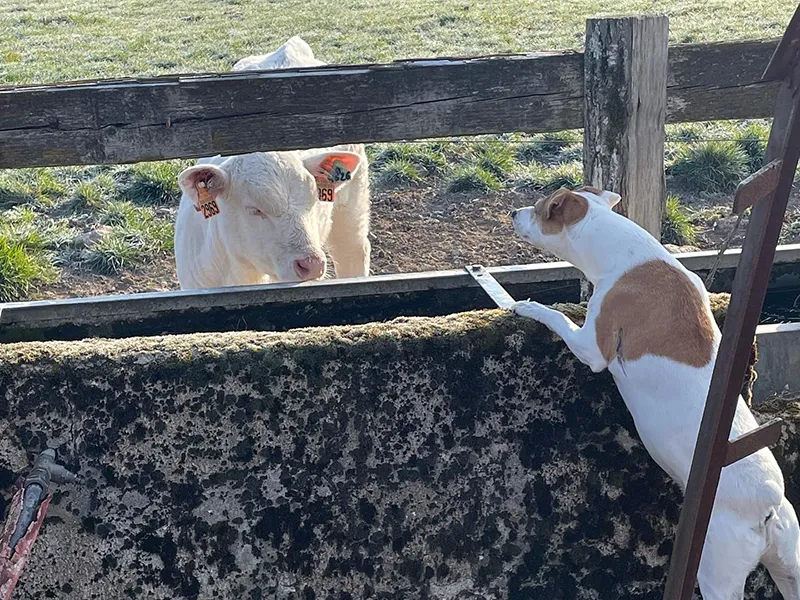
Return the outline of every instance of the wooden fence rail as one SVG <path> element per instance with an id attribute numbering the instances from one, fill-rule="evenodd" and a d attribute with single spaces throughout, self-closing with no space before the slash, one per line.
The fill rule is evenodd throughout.
<path id="1" fill-rule="evenodd" d="M 584 127 L 584 56 L 574 52 L 460 59 L 413 60 L 381 65 L 337 66 L 282 71 L 175 76 L 148 79 L 106 80 L 53 85 L 0 88 L 0 168 L 126 163 L 153 160 L 323 146 L 346 142 L 369 142 L 520 131 L 531 133 Z M 767 117 L 772 115 L 777 84 L 759 79 L 776 45 L 775 40 L 671 46 L 669 50 L 667 122 Z"/>

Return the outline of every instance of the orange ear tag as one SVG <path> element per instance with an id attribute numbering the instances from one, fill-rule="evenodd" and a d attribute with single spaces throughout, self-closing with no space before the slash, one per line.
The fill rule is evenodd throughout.
<path id="1" fill-rule="evenodd" d="M 198 199 L 200 207 L 198 211 L 202 210 L 204 218 L 207 219 L 220 214 L 220 210 L 216 201 L 208 191 L 206 182 L 200 181 L 197 185 Z"/>
<path id="2" fill-rule="evenodd" d="M 335 198 L 335 185 L 349 181 L 352 177 L 350 170 L 346 168 L 342 161 L 334 157 L 329 156 L 320 163 L 317 175 L 318 199 L 322 202 L 334 202 Z"/>
<path id="3" fill-rule="evenodd" d="M 318 182 L 317 186 L 318 188 L 318 200 L 321 202 L 334 202 L 335 198 L 335 191 L 334 187 L 329 185 L 325 182 Z"/>

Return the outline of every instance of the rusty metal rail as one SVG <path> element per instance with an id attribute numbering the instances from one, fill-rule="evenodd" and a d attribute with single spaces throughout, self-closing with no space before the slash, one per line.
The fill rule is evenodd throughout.
<path id="1" fill-rule="evenodd" d="M 800 154 L 800 8 L 798 7 L 764 74 L 764 78 L 783 79 L 778 95 L 766 157 L 767 167 L 742 182 L 734 206 L 734 212 L 743 212 L 749 205 L 753 206 L 739 264 L 733 284 L 730 303 L 698 437 L 671 559 L 664 600 L 690 600 L 693 596 L 704 543 L 722 470 L 726 466 L 776 442 L 780 434 L 780 423 L 769 423 L 729 442 L 729 436 L 759 317 L 764 300 L 782 223 Z"/>
<path id="2" fill-rule="evenodd" d="M 471 265 L 465 269 L 481 287 L 499 308 L 509 308 L 514 304 L 515 300 L 482 265 Z"/>

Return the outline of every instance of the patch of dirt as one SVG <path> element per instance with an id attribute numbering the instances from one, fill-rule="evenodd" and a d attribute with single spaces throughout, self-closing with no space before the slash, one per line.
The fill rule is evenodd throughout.
<path id="1" fill-rule="evenodd" d="M 511 210 L 532 204 L 541 196 L 510 191 L 491 194 L 437 194 L 432 188 L 397 192 L 378 192 L 373 200 L 371 241 L 373 245 L 372 268 L 375 274 L 448 269 L 457 269 L 476 263 L 491 266 L 522 264 L 557 260 L 554 256 L 542 254 L 514 234 L 509 214 Z"/>
<path id="2" fill-rule="evenodd" d="M 680 200 L 686 204 L 693 213 L 693 221 L 699 230 L 696 246 L 704 250 L 719 249 L 736 225 L 737 216 L 731 214 L 733 195 L 727 196 L 701 197 L 689 197 L 682 195 Z M 781 244 L 792 244 L 800 242 L 800 192 L 796 188 L 790 197 L 779 242 Z M 736 230 L 729 247 L 734 248 L 741 247 L 744 239 L 749 219 L 744 217 Z"/>
<path id="3" fill-rule="evenodd" d="M 39 289 L 34 299 L 52 299 L 76 297 L 88 297 L 104 295 L 111 295 L 173 290 L 179 289 L 175 272 L 174 257 L 160 257 L 155 259 L 145 267 L 134 271 L 127 271 L 115 276 L 106 276 L 80 270 L 65 268 L 61 270 L 61 277 L 57 283 Z"/>
<path id="4" fill-rule="evenodd" d="M 467 265 L 477 263 L 487 266 L 497 266 L 556 261 L 555 256 L 542 254 L 513 234 L 509 213 L 512 209 L 533 204 L 542 195 L 534 192 L 507 191 L 485 194 L 444 194 L 434 188 L 389 191 L 373 188 L 371 241 L 372 245 L 372 274 L 381 274 L 462 268 Z M 178 288 L 173 258 L 157 259 L 145 268 L 116 277 L 108 277 L 65 269 L 60 282 L 40 290 L 36 298 L 58 298 L 173 290 Z M 695 249 L 718 249 L 737 219 L 729 216 L 733 197 L 691 198 L 681 197 L 694 213 L 694 221 L 701 229 Z M 800 194 L 794 193 L 790 202 L 781 243 L 800 243 Z M 730 247 L 741 246 L 748 222 L 744 219 Z"/>

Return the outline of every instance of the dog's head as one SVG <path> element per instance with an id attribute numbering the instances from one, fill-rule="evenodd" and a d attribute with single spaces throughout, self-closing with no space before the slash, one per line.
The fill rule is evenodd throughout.
<path id="1" fill-rule="evenodd" d="M 582 224 L 597 215 L 599 211 L 609 211 L 622 199 L 618 194 L 590 187 L 582 187 L 573 191 L 563 187 L 546 198 L 542 198 L 532 206 L 513 211 L 512 216 L 515 231 L 521 237 L 537 247 L 560 255 L 568 236 L 580 228 Z"/>

